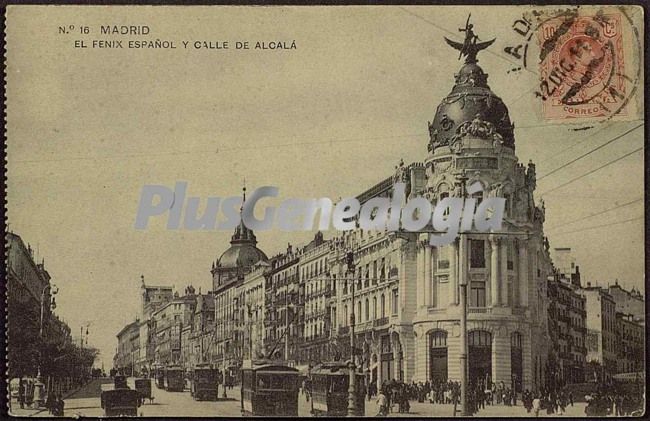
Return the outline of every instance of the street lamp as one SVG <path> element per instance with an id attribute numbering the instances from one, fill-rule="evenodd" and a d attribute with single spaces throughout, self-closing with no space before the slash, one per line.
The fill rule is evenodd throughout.
<path id="1" fill-rule="evenodd" d="M 40 318 L 39 337 L 40 341 L 39 346 L 39 356 L 38 363 L 37 380 L 34 386 L 34 401 L 37 407 L 40 407 L 44 401 L 44 389 L 45 385 L 43 383 L 41 370 L 42 360 L 43 337 L 45 302 L 45 292 L 53 286 L 48 283 L 42 290 L 40 301 Z M 56 309 L 56 304 L 55 297 L 52 297 L 51 302 L 48 296 L 48 309 Z M 51 295 L 55 296 L 58 292 L 58 289 L 55 285 Z"/>
<path id="2" fill-rule="evenodd" d="M 348 251 L 346 255 L 347 267 L 348 272 L 352 274 L 350 277 L 352 290 L 351 291 L 351 305 L 350 328 L 350 337 L 351 357 L 348 366 L 349 370 L 348 409 L 348 416 L 356 416 L 356 369 L 354 353 L 354 338 L 355 320 L 354 305 L 355 283 L 354 274 L 355 270 L 354 263 L 354 254 L 352 251 Z"/>
<path id="3" fill-rule="evenodd" d="M 461 309 L 460 318 L 460 353 L 459 357 L 460 361 L 461 393 L 461 416 L 469 416 L 467 401 L 467 395 L 468 371 L 467 363 L 468 358 L 467 335 L 467 284 L 466 261 L 465 257 L 466 251 L 466 240 L 463 230 L 459 235 L 459 259 L 460 264 L 458 273 L 460 290 L 460 305 Z M 466 193 L 466 184 L 467 178 L 464 173 L 457 177 L 457 181 L 460 185 L 461 193 L 461 197 L 465 199 Z"/>

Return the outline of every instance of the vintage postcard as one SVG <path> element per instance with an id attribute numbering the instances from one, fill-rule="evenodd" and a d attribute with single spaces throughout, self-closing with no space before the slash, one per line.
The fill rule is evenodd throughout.
<path id="1" fill-rule="evenodd" d="M 640 416 L 645 413 L 644 34 L 645 16 L 641 5 L 577 5 L 293 6 L 8 6 L 6 13 L 6 207 L 5 260 L 7 300 L 6 412 L 15 417 L 75 417 L 406 416 L 417 417 Z"/>

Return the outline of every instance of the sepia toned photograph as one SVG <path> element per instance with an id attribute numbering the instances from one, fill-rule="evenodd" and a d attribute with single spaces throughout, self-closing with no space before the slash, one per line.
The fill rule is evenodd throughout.
<path id="1" fill-rule="evenodd" d="M 646 411 L 644 87 L 644 7 L 632 5 L 530 5 L 308 6 L 164 6 L 10 5 L 5 13 L 5 172 L 6 409 L 10 417 L 209 417 L 643 417 Z"/>

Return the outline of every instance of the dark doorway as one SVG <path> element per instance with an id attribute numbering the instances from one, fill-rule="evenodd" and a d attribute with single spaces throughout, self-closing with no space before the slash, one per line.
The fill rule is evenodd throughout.
<path id="1" fill-rule="evenodd" d="M 447 336 L 447 332 L 443 331 L 436 331 L 429 333 L 430 366 L 430 379 L 433 383 L 440 382 L 447 382 L 448 378 L 448 359 Z"/>
<path id="2" fill-rule="evenodd" d="M 522 361 L 522 338 L 521 334 L 517 332 L 512 332 L 511 337 L 511 388 L 518 393 L 522 392 L 522 376 L 523 372 Z"/>
<path id="3" fill-rule="evenodd" d="M 482 384 L 484 386 L 492 382 L 491 376 L 492 370 L 491 364 L 492 362 L 492 340 L 490 331 L 477 330 L 469 333 L 468 338 L 468 354 L 469 381 L 470 385 Z"/>

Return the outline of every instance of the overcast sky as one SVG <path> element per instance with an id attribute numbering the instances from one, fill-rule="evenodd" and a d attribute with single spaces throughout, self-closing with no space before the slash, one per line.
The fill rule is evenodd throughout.
<path id="1" fill-rule="evenodd" d="M 458 53 L 444 44 L 443 35 L 460 40 L 457 29 L 464 25 L 469 7 L 265 8 L 101 7 L 80 9 L 47 7 L 12 10 L 8 22 L 8 227 L 37 249 L 59 290 L 57 311 L 78 334 L 80 325 L 90 323 L 90 343 L 100 348 L 102 361 L 110 369 L 117 342 L 114 335 L 139 313 L 141 273 L 150 284 L 174 285 L 181 291 L 188 283 L 207 292 L 211 284 L 210 266 L 227 247 L 232 232 L 165 230 L 166 218 L 157 218 L 145 232 L 133 229 L 141 188 L 148 183 L 172 186 L 178 180 L 188 181 L 190 195 L 199 197 L 240 195 L 244 177 L 249 190 L 265 185 L 280 187 L 280 197 L 344 197 L 358 194 L 389 175 L 402 157 L 407 164 L 427 157 L 428 123 L 453 84 L 453 75 L 459 68 Z M 643 197 L 643 153 L 638 152 L 544 196 L 550 247 L 572 247 L 585 281 L 604 285 L 617 279 L 622 286 L 644 288 L 643 219 L 585 230 L 643 216 L 643 201 L 586 219 L 581 218 Z M 531 93 L 538 82 L 538 68 L 509 73 L 516 65 L 504 58 L 503 47 L 521 42 L 510 26 L 525 9 L 493 6 L 471 9 L 476 32 L 482 40 L 497 37 L 495 44 L 478 57 L 493 91 L 503 99 L 516 126 L 516 152 L 521 162 L 535 161 L 539 177 L 643 122 L 639 121 L 596 123 L 591 130 L 573 131 L 574 126 L 544 122 L 540 116 L 540 101 Z M 643 127 L 538 182 L 540 194 L 643 146 Z M 175 40 L 176 50 L 74 49 L 74 39 L 129 39 L 99 34 L 99 25 L 149 25 L 150 35 L 131 39 Z M 269 256 L 284 250 L 288 242 L 299 244 L 308 241 L 314 233 L 257 232 L 259 245 Z M 297 49 L 287 51 L 233 50 L 236 40 L 296 42 Z M 231 50 L 181 49 L 181 41 L 229 41 Z M 58 34 L 58 26 L 90 26 L 91 35 Z M 632 74 L 635 57 L 626 57 L 626 65 Z M 550 228 L 577 220 L 558 229 Z"/>

